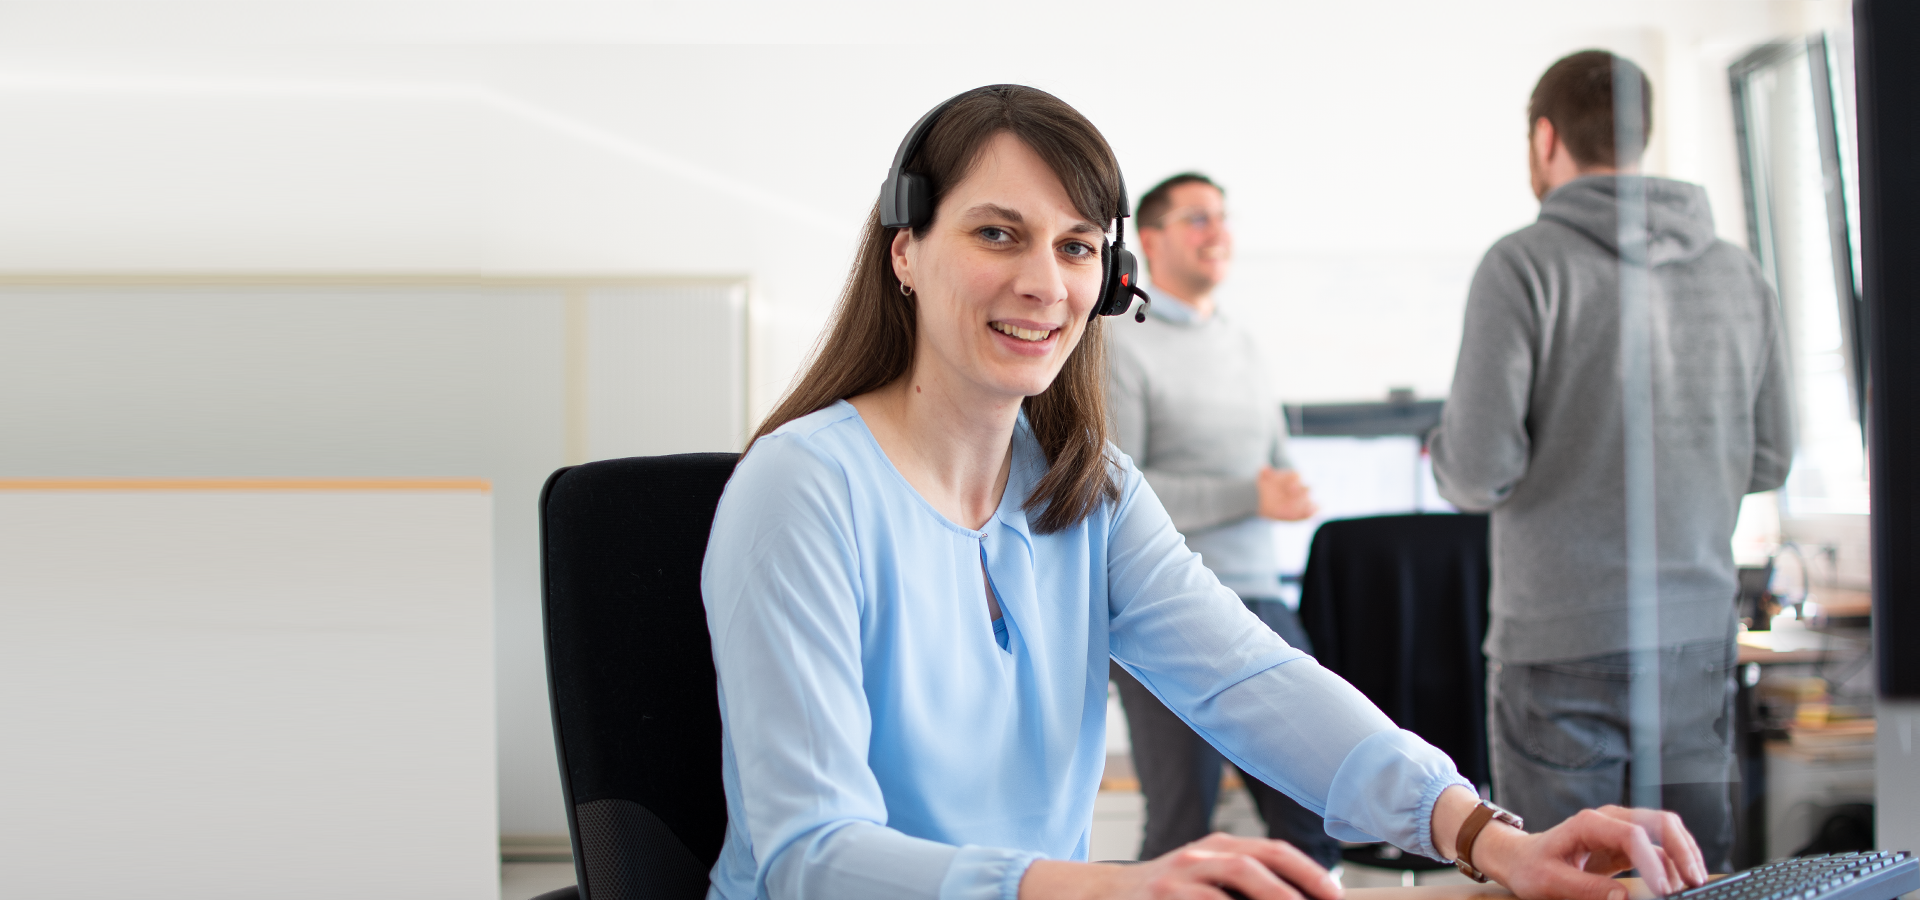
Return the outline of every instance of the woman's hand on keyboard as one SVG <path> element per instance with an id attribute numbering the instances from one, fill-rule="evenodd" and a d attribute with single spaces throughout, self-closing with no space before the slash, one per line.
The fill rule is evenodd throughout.
<path id="1" fill-rule="evenodd" d="M 1474 863 L 1524 900 L 1547 898 L 1571 900 L 1628 900 L 1625 888 L 1610 877 L 1628 869 L 1637 869 L 1651 892 L 1660 896 L 1706 883 L 1707 877 L 1703 856 L 1678 816 L 1670 812 L 1609 806 L 1584 811 L 1541 834 L 1525 834 L 1509 827 L 1489 825 L 1473 848 Z"/>

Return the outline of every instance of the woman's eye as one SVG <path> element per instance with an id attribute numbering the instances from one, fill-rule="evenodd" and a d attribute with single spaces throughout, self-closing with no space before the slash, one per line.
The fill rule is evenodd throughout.
<path id="1" fill-rule="evenodd" d="M 990 242 L 997 243 L 1005 242 L 1011 240 L 1011 235 L 1004 229 L 993 226 L 988 226 L 981 229 L 978 233 L 982 238 Z"/>
<path id="2" fill-rule="evenodd" d="M 1078 258 L 1089 258 L 1097 256 L 1097 250 L 1089 244 L 1078 242 L 1070 242 L 1062 246 L 1062 252 L 1071 257 Z"/>

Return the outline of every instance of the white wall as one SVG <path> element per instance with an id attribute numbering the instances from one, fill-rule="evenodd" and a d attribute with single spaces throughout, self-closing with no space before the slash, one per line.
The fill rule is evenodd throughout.
<path id="1" fill-rule="evenodd" d="M 0 39 L 0 272 L 445 273 L 507 277 L 623 273 L 749 280 L 748 420 L 767 410 L 804 355 L 837 291 L 863 217 L 903 130 L 927 107 L 956 91 L 992 81 L 1026 81 L 1060 94 L 1105 130 L 1138 192 L 1173 171 L 1203 168 L 1229 187 L 1241 258 L 1225 298 L 1273 347 L 1279 391 L 1290 400 L 1367 398 L 1401 385 L 1435 396 L 1448 386 L 1466 282 L 1486 245 L 1535 216 L 1524 168 L 1524 102 L 1538 74 L 1559 54 L 1594 45 L 1626 51 L 1649 69 L 1657 89 L 1651 169 L 1706 184 L 1724 236 L 1744 240 L 1724 65 L 1757 41 L 1847 23 L 1844 0 L 1616 2 L 1151 4 L 997 10 L 970 17 L 951 7 L 759 3 L 733 6 L 579 3 L 442 4 L 401 0 L 375 5 L 284 2 L 9 4 Z M 502 823 L 509 832 L 552 832 L 560 820 L 549 760 L 502 752 Z M 545 739 L 544 707 L 508 700 L 533 670 L 503 661 L 502 747 Z M 532 625 L 529 577 L 502 575 L 502 642 Z M 503 386 L 536 417 L 558 388 L 536 379 Z M 389 437 L 376 430 L 323 436 L 342 445 L 380 447 Z M 506 446 L 567 439 L 561 431 L 501 437 Z M 76 457 L 118 466 L 97 446 Z"/>
<path id="2" fill-rule="evenodd" d="M 569 455 L 577 460 L 739 449 L 746 445 L 747 425 L 745 378 L 745 284 L 603 287 L 581 293 L 577 308 L 570 309 L 570 326 L 584 333 L 584 408 L 575 437 L 584 447 Z"/>
<path id="3" fill-rule="evenodd" d="M 498 896 L 490 498 L 483 483 L 449 489 L 305 483 L 240 489 L 119 484 L 48 490 L 0 481 L 0 756 L 7 766 L 0 895 L 77 898 L 398 896 L 466 900 Z"/>
<path id="4" fill-rule="evenodd" d="M 900 133 L 923 109 L 956 90 L 999 79 L 1037 84 L 1076 104 L 1107 132 L 1139 191 L 1174 170 L 1204 168 L 1230 187 L 1240 235 L 1242 270 L 1228 289 L 1280 350 L 1279 387 L 1292 399 L 1371 396 L 1391 384 L 1437 393 L 1448 377 L 1463 285 L 1486 245 L 1534 217 L 1524 169 L 1524 103 L 1535 78 L 1559 54 L 1591 45 L 1620 49 L 1646 65 L 1657 87 L 1651 169 L 1706 184 L 1726 237 L 1745 241 L 1724 65 L 1757 42 L 1848 22 L 1845 2 L 1682 2 L 1543 5 L 1511 2 L 1197 5 L 1172 16 L 1155 4 L 1125 4 L 1098 18 L 1039 13 L 1026 31 L 959 21 L 945 9 L 889 9 L 884 17 L 759 5 L 728 14 L 613 4 L 383 4 L 381 13 L 298 3 L 252 4 L 89 4 L 117 14 L 80 16 L 55 4 L 20 4 L 0 42 L 0 137 L 7 138 L 0 187 L 17 200 L 0 213 L 0 269 L 142 268 L 747 273 L 755 279 L 751 409 L 766 410 L 811 342 Z M 1083 34 L 1132 48 L 1112 62 L 1033 41 L 1053 34 Z M 676 41 L 869 40 L 914 36 L 911 46 L 677 45 Z M 1355 357 L 1391 361 L 1382 372 L 1352 364 Z"/>

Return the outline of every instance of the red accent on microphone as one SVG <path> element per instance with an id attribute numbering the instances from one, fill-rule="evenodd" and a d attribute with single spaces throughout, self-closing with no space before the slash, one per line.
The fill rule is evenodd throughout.
<path id="1" fill-rule="evenodd" d="M 1122 274 L 1121 283 L 1124 286 L 1129 286 L 1129 281 L 1130 275 L 1126 274 Z"/>

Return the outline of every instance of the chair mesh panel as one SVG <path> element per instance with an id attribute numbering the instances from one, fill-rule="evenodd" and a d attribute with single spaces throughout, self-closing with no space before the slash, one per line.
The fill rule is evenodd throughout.
<path id="1" fill-rule="evenodd" d="M 576 805 L 576 814 L 589 888 L 585 900 L 652 900 L 656 898 L 699 898 L 707 894 L 708 868 L 700 863 L 659 817 L 635 802 L 617 799 L 604 799 Z"/>

